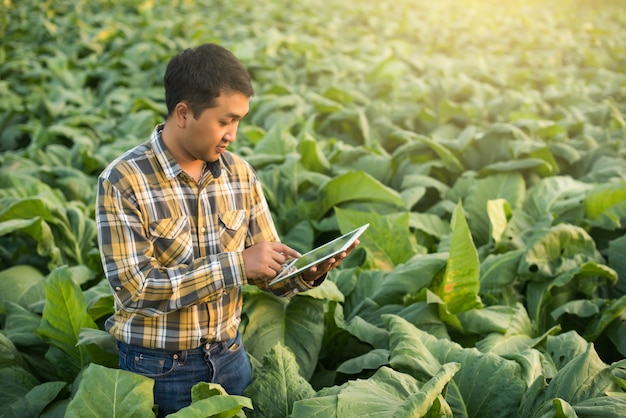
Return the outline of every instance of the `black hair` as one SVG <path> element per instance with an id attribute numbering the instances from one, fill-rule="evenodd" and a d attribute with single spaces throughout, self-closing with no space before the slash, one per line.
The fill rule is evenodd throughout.
<path id="1" fill-rule="evenodd" d="M 168 63 L 164 77 L 165 99 L 169 117 L 174 110 L 177 104 L 184 101 L 188 104 L 195 118 L 199 117 L 203 110 L 216 106 L 216 98 L 223 93 L 241 93 L 250 98 L 254 93 L 249 73 L 233 53 L 221 46 L 210 43 L 206 43 L 197 47 L 184 50 L 172 58 Z"/>

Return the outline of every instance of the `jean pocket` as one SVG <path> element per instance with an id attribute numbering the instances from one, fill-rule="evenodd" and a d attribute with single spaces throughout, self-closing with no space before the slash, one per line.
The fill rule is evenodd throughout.
<path id="1" fill-rule="evenodd" d="M 127 363 L 127 370 L 152 378 L 163 377 L 175 371 L 180 362 L 179 354 L 166 353 L 160 354 L 137 352 L 136 353 L 130 354 Z"/>
<path id="2" fill-rule="evenodd" d="M 232 339 L 228 341 L 226 345 L 227 349 L 230 353 L 236 353 L 241 350 L 242 346 L 242 340 L 241 336 L 238 332 L 237 335 Z"/>

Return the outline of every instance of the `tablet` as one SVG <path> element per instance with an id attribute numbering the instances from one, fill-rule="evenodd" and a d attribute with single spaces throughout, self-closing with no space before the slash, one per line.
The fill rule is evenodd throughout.
<path id="1" fill-rule="evenodd" d="M 269 284 L 269 286 L 299 274 L 307 270 L 313 266 L 317 265 L 347 250 L 369 226 L 369 223 L 335 239 L 312 250 L 302 255 L 301 257 L 288 260 L 283 266 L 281 270 Z"/>

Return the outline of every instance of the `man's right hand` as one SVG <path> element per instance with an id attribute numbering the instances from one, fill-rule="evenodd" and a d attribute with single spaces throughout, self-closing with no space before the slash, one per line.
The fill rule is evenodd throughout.
<path id="1" fill-rule="evenodd" d="M 245 249 L 242 253 L 244 264 L 245 272 L 249 283 L 261 287 L 266 287 L 268 282 L 275 277 L 277 273 L 281 270 L 282 266 L 288 259 L 297 258 L 301 256 L 297 251 L 281 243 L 275 242 L 261 242 Z"/>

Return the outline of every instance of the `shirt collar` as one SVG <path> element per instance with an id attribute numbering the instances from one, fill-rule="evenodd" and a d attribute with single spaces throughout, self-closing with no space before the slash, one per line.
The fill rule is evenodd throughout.
<path id="1" fill-rule="evenodd" d="M 166 148 L 161 137 L 161 133 L 165 124 L 158 124 L 152 132 L 151 138 L 156 158 L 163 169 L 168 179 L 172 179 L 179 175 L 183 170 L 175 159 Z M 208 169 L 210 171 L 214 178 L 218 178 L 224 170 L 228 170 L 228 169 L 223 158 L 220 158 L 217 162 L 205 164 L 205 170 Z"/>

